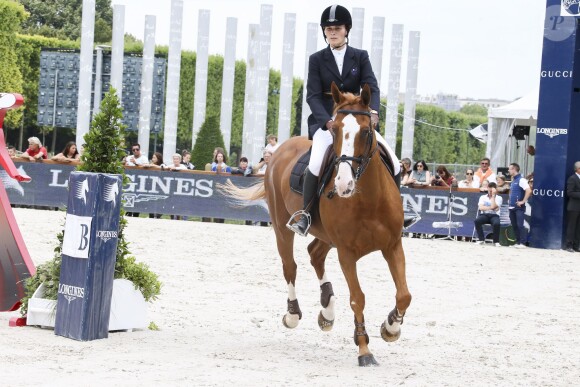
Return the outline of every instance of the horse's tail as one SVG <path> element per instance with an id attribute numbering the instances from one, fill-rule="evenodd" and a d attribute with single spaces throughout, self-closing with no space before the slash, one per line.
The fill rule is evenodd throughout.
<path id="1" fill-rule="evenodd" d="M 262 201 L 265 199 L 266 195 L 264 180 L 262 179 L 258 182 L 248 187 L 244 188 L 237 187 L 228 179 L 225 184 L 216 184 L 216 187 L 221 191 L 223 195 L 227 197 L 231 203 L 241 207 L 246 206 L 249 204 L 256 203 L 256 201 Z"/>

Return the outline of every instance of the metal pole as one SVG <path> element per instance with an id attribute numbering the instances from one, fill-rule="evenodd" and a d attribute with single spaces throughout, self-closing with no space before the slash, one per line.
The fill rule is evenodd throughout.
<path id="1" fill-rule="evenodd" d="M 93 100 L 93 118 L 100 111 L 100 107 L 102 92 L 102 63 L 103 49 L 102 51 L 103 46 L 96 46 L 96 65 L 95 82 Z"/>
<path id="2" fill-rule="evenodd" d="M 56 69 L 55 76 L 54 94 L 53 107 L 53 117 L 52 121 L 53 133 L 52 144 L 52 148 L 53 154 L 55 151 L 56 137 L 56 133 L 57 131 L 55 123 L 56 119 L 56 105 L 57 101 L 58 85 L 58 77 L 59 71 L 60 70 Z M 44 142 L 44 130 L 43 133 L 43 145 L 45 145 Z"/>

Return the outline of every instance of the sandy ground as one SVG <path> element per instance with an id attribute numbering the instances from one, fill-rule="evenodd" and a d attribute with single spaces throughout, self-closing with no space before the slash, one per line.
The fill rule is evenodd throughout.
<path id="1" fill-rule="evenodd" d="M 378 254 L 369 255 L 359 262 L 359 275 L 366 298 L 365 316 L 371 341 L 369 346 L 381 366 L 361 369 L 357 365 L 357 350 L 352 340 L 353 316 L 348 304 L 349 294 L 333 249 L 326 264 L 338 300 L 335 327 L 331 333 L 320 332 L 316 320 L 319 310 L 319 286 L 305 249 L 311 238 L 297 238 L 296 253 L 299 269 L 297 291 L 304 317 L 297 328 L 289 331 L 280 324 L 286 309 L 286 290 L 271 228 L 137 218 L 129 218 L 127 235 L 135 255 L 159 274 L 164 286 L 160 299 L 149 306 L 149 316 L 162 330 L 111 333 L 108 339 L 86 342 L 79 342 L 54 335 L 52 330 L 33 327 L 9 328 L 8 319 L 18 313 L 0 313 L 0 385 L 41 385 L 329 385 L 560 385 L 580 385 L 580 253 L 484 246 L 467 243 L 404 238 L 408 280 L 413 301 L 407 313 L 399 342 L 385 343 L 378 329 L 394 305 L 394 287 L 384 259 Z M 37 264 L 50 259 L 64 214 L 60 212 L 14 209 L 30 253 Z"/>

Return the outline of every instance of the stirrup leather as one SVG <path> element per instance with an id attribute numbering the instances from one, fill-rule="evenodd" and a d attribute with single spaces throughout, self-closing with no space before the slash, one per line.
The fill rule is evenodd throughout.
<path id="1" fill-rule="evenodd" d="M 287 228 L 301 236 L 307 236 L 309 230 L 312 222 L 311 216 L 307 211 L 303 210 L 299 210 L 294 213 L 290 218 L 286 225 L 288 227 Z M 303 233 L 297 226 L 298 221 L 295 220 L 295 218 L 300 215 L 306 218 L 307 222 L 307 226 Z"/>

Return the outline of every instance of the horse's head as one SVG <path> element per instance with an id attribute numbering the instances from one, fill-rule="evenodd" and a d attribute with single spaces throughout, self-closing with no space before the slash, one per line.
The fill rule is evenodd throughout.
<path id="1" fill-rule="evenodd" d="M 376 146 L 376 141 L 374 131 L 371 127 L 370 101 L 371 93 L 368 85 L 364 86 L 360 96 L 356 96 L 350 93 L 341 93 L 334 83 L 330 86 L 332 95 L 335 105 L 335 118 L 333 127 L 334 133 L 334 149 L 337 156 L 336 160 L 337 172 L 335 179 L 335 188 L 338 195 L 346 198 L 352 196 L 355 191 L 356 182 L 368 164 Z"/>

